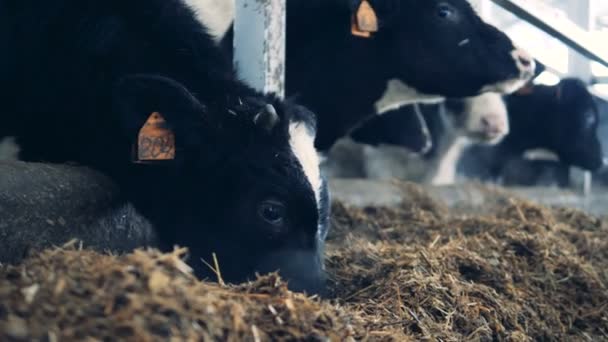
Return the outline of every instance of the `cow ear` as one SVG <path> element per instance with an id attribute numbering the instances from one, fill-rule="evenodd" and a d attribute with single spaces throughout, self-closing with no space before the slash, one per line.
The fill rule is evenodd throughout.
<path id="1" fill-rule="evenodd" d="M 369 38 L 374 33 L 378 31 L 378 18 L 376 12 L 368 0 L 359 0 L 353 1 L 351 0 L 351 31 L 352 35 L 365 38 Z"/>
<path id="2" fill-rule="evenodd" d="M 159 160 L 174 159 L 176 142 L 185 147 L 202 143 L 202 128 L 205 122 L 205 108 L 183 85 L 169 78 L 154 75 L 139 74 L 126 76 L 116 83 L 113 89 L 113 107 L 120 120 L 121 128 L 126 136 L 134 142 L 134 155 L 136 160 Z M 150 150 L 153 146 L 157 150 Z"/>

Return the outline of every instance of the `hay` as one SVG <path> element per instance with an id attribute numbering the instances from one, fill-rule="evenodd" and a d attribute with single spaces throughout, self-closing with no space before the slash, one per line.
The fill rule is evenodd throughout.
<path id="1" fill-rule="evenodd" d="M 392 340 L 423 339 L 449 341 L 472 340 L 608 340 L 608 296 L 606 270 L 608 263 L 608 231 L 600 221 L 577 211 L 559 209 L 553 210 L 515 199 L 507 199 L 504 206 L 483 208 L 489 214 L 455 218 L 436 219 L 436 215 L 419 211 L 410 205 L 394 209 L 379 208 L 347 209 L 335 204 L 337 228 L 329 254 L 328 266 L 334 276 L 334 292 L 346 308 L 361 315 L 371 336 Z M 340 224 L 347 224 L 355 229 L 349 230 Z"/>
<path id="2" fill-rule="evenodd" d="M 93 339 L 106 341 L 121 340 L 150 341 L 175 339 L 179 340 L 232 341 L 303 340 L 319 341 L 329 338 L 333 340 L 345 340 L 354 334 L 349 317 L 335 306 L 289 292 L 276 275 L 263 276 L 255 282 L 235 287 L 223 287 L 215 284 L 199 282 L 191 275 L 188 267 L 179 257 L 183 251 L 165 255 L 152 251 L 140 251 L 120 257 L 103 255 L 91 251 L 71 249 L 48 250 L 18 266 L 3 267 L 0 273 L 0 340 L 44 340 L 53 341 Z"/>
<path id="3" fill-rule="evenodd" d="M 0 340 L 70 340 L 90 337 L 100 340 L 142 340 L 196 339 L 226 341 L 323 340 L 340 341 L 356 339 L 405 341 L 428 340 L 452 341 L 469 340 L 529 341 L 534 340 L 608 340 L 608 229 L 603 221 L 572 210 L 546 208 L 508 197 L 494 201 L 477 214 L 456 215 L 415 187 L 407 186 L 405 190 L 414 193 L 416 200 L 396 208 L 348 208 L 338 203 L 334 204 L 333 229 L 328 244 L 327 268 L 331 276 L 332 300 L 320 300 L 289 292 L 276 275 L 264 276 L 249 284 L 226 286 L 196 281 L 181 258 L 184 250 L 165 255 L 154 251 L 140 251 L 124 256 L 104 255 L 71 247 L 45 251 L 16 266 L 0 266 Z"/>

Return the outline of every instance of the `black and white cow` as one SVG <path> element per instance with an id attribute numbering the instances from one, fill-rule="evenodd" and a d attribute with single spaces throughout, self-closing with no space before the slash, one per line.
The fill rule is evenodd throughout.
<path id="1" fill-rule="evenodd" d="M 435 147 L 427 157 L 431 170 L 427 175 L 428 182 L 435 185 L 444 185 L 453 184 L 456 180 L 458 162 L 466 149 L 470 146 L 476 145 L 485 146 L 491 146 L 498 143 L 509 134 L 510 129 L 506 106 L 500 94 L 494 93 L 486 93 L 478 96 L 460 99 L 448 99 L 440 109 L 440 116 L 431 114 L 426 116 L 428 122 L 439 121 L 433 125 L 432 134 Z"/>
<path id="2" fill-rule="evenodd" d="M 0 0 L 0 101 L 2 105 L 0 136 L 15 136 L 20 147 L 19 158 L 28 161 L 66 162 L 74 161 L 100 170 L 115 180 L 125 196 L 156 228 L 165 248 L 181 245 L 189 247 L 191 264 L 200 276 L 211 275 L 200 259 L 209 260 L 216 253 L 224 280 L 235 282 L 253 277 L 256 272 L 280 271 L 293 289 L 317 292 L 323 288 L 322 250 L 328 222 L 328 203 L 327 188 L 319 170 L 318 157 L 314 147 L 315 116 L 303 107 L 259 94 L 236 80 L 231 66 L 188 5 L 181 0 L 102 0 L 20 1 Z M 175 156 L 169 160 L 141 163 L 133 163 L 132 148 L 136 147 L 140 130 L 153 112 L 158 112 L 167 122 L 159 127 L 175 135 Z M 138 149 L 166 152 L 172 150 L 160 142 L 169 137 L 165 134 L 159 138 L 148 137 Z"/>
<path id="3" fill-rule="evenodd" d="M 399 146 L 423 155 L 429 153 L 433 147 L 433 139 L 428 124 L 428 119 L 421 108 L 422 104 L 415 104 L 413 105 L 406 105 L 395 110 L 391 110 L 378 116 L 374 116 L 363 122 L 351 132 L 349 136 L 356 142 L 372 146 L 387 145 Z"/>
<path id="4" fill-rule="evenodd" d="M 347 152 L 352 166 L 354 160 L 358 160 L 361 172 L 360 177 L 383 179 L 397 178 L 437 185 L 451 184 L 455 182 L 457 161 L 465 148 L 473 144 L 497 144 L 509 131 L 509 126 L 506 107 L 501 95 L 494 93 L 485 93 L 475 97 L 459 99 L 448 99 L 443 103 L 435 105 L 409 105 L 375 117 L 353 132 L 352 139 L 360 144 L 379 146 L 377 147 L 350 145 L 340 141 L 332 150 L 330 159 L 327 163 L 330 175 L 342 177 L 351 176 L 342 171 L 348 169 L 331 161 L 344 160 L 343 155 Z M 411 118 L 419 115 L 427 123 L 432 142 L 430 151 L 424 155 L 409 153 L 412 149 L 410 136 L 417 136 L 421 134 L 413 123 Z M 351 150 L 360 151 L 358 155 Z"/>
<path id="5" fill-rule="evenodd" d="M 378 31 L 367 38 L 351 34 L 351 19 L 361 0 L 287 0 L 287 39 L 286 82 L 288 94 L 297 95 L 300 102 L 310 108 L 317 114 L 319 127 L 316 144 L 321 150 L 328 150 L 337 139 L 347 134 L 363 120 L 389 108 L 423 100 L 436 100 L 442 97 L 466 97 L 489 91 L 509 93 L 524 85 L 534 72 L 534 61 L 527 53 L 515 47 L 506 35 L 480 19 L 466 0 L 369 0 L 378 21 Z M 229 30 L 222 43 L 228 51 L 232 46 L 232 35 Z M 193 0 L 194 3 L 220 2 L 224 0 Z"/>
<path id="6" fill-rule="evenodd" d="M 581 80 L 567 77 L 554 86 L 538 85 L 528 86 L 506 98 L 511 128 L 511 132 L 499 145 L 492 147 L 473 147 L 463 157 L 459 167 L 465 175 L 488 180 L 498 180 L 503 177 L 509 163 L 515 161 L 521 170 L 521 161 L 527 154 L 529 159 L 536 159 L 530 151 L 539 150 L 548 151 L 566 167 L 573 166 L 592 171 L 598 170 L 605 164 L 601 143 L 597 134 L 599 115 L 597 106 L 592 95 Z M 522 178 L 529 179 L 545 178 L 546 172 L 542 172 L 536 177 L 526 176 Z M 532 162 L 541 166 L 549 164 L 545 162 Z M 511 174 L 508 178 L 510 183 L 516 182 Z M 514 170 L 512 166 L 507 170 Z"/>

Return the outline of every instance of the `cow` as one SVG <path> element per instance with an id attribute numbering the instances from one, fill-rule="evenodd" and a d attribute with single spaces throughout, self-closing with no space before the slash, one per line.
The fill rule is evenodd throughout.
<path id="1" fill-rule="evenodd" d="M 316 122 L 313 113 L 292 101 L 258 93 L 237 79 L 231 65 L 189 5 L 182 0 L 93 0 L 23 1 L 0 0 L 0 43 L 3 53 L 0 63 L 1 137 L 13 136 L 19 146 L 19 159 L 55 163 L 75 162 L 103 172 L 119 186 L 124 197 L 156 228 L 163 250 L 178 245 L 189 247 L 191 265 L 201 278 L 216 276 L 200 259 L 211 263 L 215 252 L 223 280 L 231 282 L 244 281 L 264 272 L 279 271 L 292 289 L 318 293 L 324 289 L 323 247 L 328 225 L 328 193 L 314 145 Z"/>
<path id="2" fill-rule="evenodd" d="M 475 97 L 460 99 L 448 99 L 444 105 L 445 111 L 448 115 L 443 114 L 438 129 L 434 129 L 435 144 L 436 148 L 431 153 L 428 159 L 431 163 L 433 172 L 428 174 L 430 184 L 445 185 L 454 184 L 456 180 L 458 161 L 466 148 L 473 145 L 490 146 L 497 144 L 509 134 L 510 129 L 507 109 L 501 95 L 496 93 L 486 93 Z M 427 115 L 429 120 L 434 118 Z"/>
<path id="3" fill-rule="evenodd" d="M 591 171 L 595 171 L 603 167 L 604 161 L 601 143 L 597 134 L 599 114 L 595 100 L 584 82 L 575 78 L 564 78 L 556 85 L 530 85 L 523 88 L 517 93 L 508 96 L 506 100 L 512 132 L 499 144 L 493 147 L 473 147 L 464 154 L 459 167 L 465 176 L 491 181 L 499 181 L 503 178 L 505 170 L 514 170 L 507 165 L 513 161 L 521 165 L 521 159 L 539 159 L 539 153 L 529 153 L 535 150 L 545 151 L 543 159 L 550 162 L 531 162 L 541 166 L 554 165 L 566 167 L 574 166 Z M 548 174 L 560 174 L 562 179 L 558 181 L 558 185 L 566 185 L 563 179 L 564 171 L 552 171 L 548 172 L 538 172 L 538 177 L 524 176 L 526 185 L 532 185 L 531 179 L 546 179 Z M 508 175 L 509 185 L 518 184 L 516 175 Z"/>
<path id="4" fill-rule="evenodd" d="M 427 120 L 419 104 L 413 104 L 404 106 L 394 110 L 390 110 L 378 116 L 374 116 L 364 121 L 349 134 L 353 141 L 372 146 L 387 145 L 400 146 L 405 148 L 412 152 L 424 155 L 430 152 L 433 147 L 433 138 L 430 131 Z"/>
<path id="5" fill-rule="evenodd" d="M 288 94 L 297 96 L 298 100 L 316 113 L 318 118 L 318 130 L 316 145 L 321 151 L 326 151 L 341 137 L 346 135 L 363 121 L 376 113 L 410 103 L 422 101 L 438 101 L 445 97 L 465 97 L 487 92 L 509 93 L 524 85 L 533 75 L 536 63 L 526 52 L 516 47 L 505 34 L 481 20 L 466 0 L 371 0 L 367 1 L 355 0 L 287 0 L 286 88 Z M 372 8 L 372 18 L 377 20 L 377 32 L 361 32 L 356 19 L 362 7 Z M 233 31 L 229 28 L 221 43 L 226 51 L 232 50 Z M 201 6 L 224 0 L 192 0 L 193 6 Z M 223 15 L 230 17 L 234 14 L 229 11 Z"/>
<path id="6" fill-rule="evenodd" d="M 603 147 L 607 146 L 608 142 L 608 122 L 607 118 L 608 114 L 608 97 L 604 94 L 598 94 L 594 97 L 598 106 L 598 110 L 600 114 L 600 123 L 598 127 L 598 134 Z M 604 186 L 608 184 L 608 167 L 604 167 L 595 174 L 594 180 L 598 180 Z M 606 158 L 608 158 L 606 149 L 604 147 L 603 152 L 604 150 L 605 165 L 608 165 L 608 162 L 606 162 Z"/>
<path id="7" fill-rule="evenodd" d="M 459 99 L 447 99 L 444 103 L 432 105 L 409 105 L 375 117 L 350 135 L 355 142 L 368 146 L 358 148 L 362 151 L 359 156 L 363 177 L 384 179 L 397 178 L 437 185 L 453 184 L 456 179 L 456 167 L 459 157 L 466 147 L 475 144 L 493 145 L 499 142 L 509 133 L 509 125 L 506 107 L 501 95 L 496 93 L 486 93 L 474 97 Z M 408 153 L 411 148 L 409 137 L 419 135 L 411 124 L 411 117 L 417 114 L 421 114 L 427 124 L 432 140 L 431 149 L 424 155 Z M 341 150 L 332 149 L 332 159 L 341 160 L 340 153 L 348 149 L 342 143 L 336 145 Z M 351 164 L 353 159 L 351 151 Z M 338 173 L 332 170 L 333 174 Z"/>

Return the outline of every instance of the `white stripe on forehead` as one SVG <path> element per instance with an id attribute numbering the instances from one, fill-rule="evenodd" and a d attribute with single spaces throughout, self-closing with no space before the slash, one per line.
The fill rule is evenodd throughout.
<path id="1" fill-rule="evenodd" d="M 198 20 L 207 28 L 209 32 L 217 42 L 220 41 L 231 25 L 234 17 L 234 0 L 183 0 L 189 7 L 195 11 Z"/>
<path id="2" fill-rule="evenodd" d="M 319 156 L 314 146 L 314 135 L 309 134 L 309 130 L 304 122 L 291 122 L 289 126 L 289 141 L 292 152 L 296 157 L 302 168 L 304 173 L 314 192 L 317 205 L 320 203 L 320 193 L 322 184 L 322 180 L 320 172 L 320 161 Z"/>

